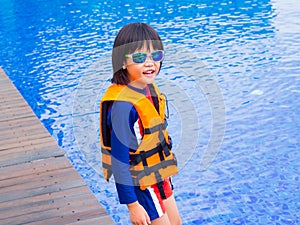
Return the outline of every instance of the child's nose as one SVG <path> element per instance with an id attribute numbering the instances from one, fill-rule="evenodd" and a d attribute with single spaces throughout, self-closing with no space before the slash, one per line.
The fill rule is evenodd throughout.
<path id="1" fill-rule="evenodd" d="M 152 58 L 147 58 L 145 62 L 145 66 L 153 66 L 154 64 L 154 60 L 153 62 Z"/>
<path id="2" fill-rule="evenodd" d="M 154 64 L 154 62 L 151 56 L 152 55 L 148 55 L 145 62 L 147 64 Z"/>

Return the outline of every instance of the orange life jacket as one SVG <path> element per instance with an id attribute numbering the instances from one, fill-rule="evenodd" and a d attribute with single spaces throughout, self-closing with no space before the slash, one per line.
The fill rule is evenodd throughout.
<path id="1" fill-rule="evenodd" d="M 157 99 L 156 104 L 154 104 L 143 94 L 137 92 L 124 85 L 112 84 L 107 90 L 101 100 L 100 107 L 100 131 L 101 141 L 102 161 L 104 178 L 108 181 L 112 174 L 111 163 L 111 144 L 110 129 L 107 125 L 107 116 L 109 109 L 114 101 L 123 101 L 131 103 L 137 111 L 143 126 L 143 136 L 141 142 L 135 152 L 130 152 L 130 170 L 134 184 L 139 186 L 143 190 L 152 185 L 158 183 L 171 176 L 178 173 L 176 157 L 172 152 L 170 144 L 170 139 L 166 129 L 165 110 L 166 100 L 164 95 L 160 93 L 156 85 L 154 84 L 148 85 L 152 96 L 154 95 Z"/>

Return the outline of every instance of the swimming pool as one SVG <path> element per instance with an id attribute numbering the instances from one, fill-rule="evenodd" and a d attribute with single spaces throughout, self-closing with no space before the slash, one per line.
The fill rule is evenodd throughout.
<path id="1" fill-rule="evenodd" d="M 174 177 L 175 195 L 184 224 L 300 224 L 300 152 L 299 70 L 300 66 L 300 9 L 296 0 L 226 1 L 154 1 L 142 3 L 135 1 L 100 1 L 93 0 L 69 1 L 55 0 L 50 2 L 45 0 L 17 2 L 12 0 L 0 0 L 1 5 L 0 18 L 0 65 L 6 72 L 48 130 L 68 156 L 75 167 L 117 224 L 129 224 L 125 206 L 118 204 L 113 184 L 106 184 L 101 177 L 98 152 L 99 146 L 97 134 L 99 100 L 111 74 L 110 61 L 110 52 L 115 35 L 124 24 L 135 21 L 147 22 L 158 30 L 166 46 L 167 54 L 158 82 L 170 98 L 170 131 L 175 141 L 175 151 L 180 153 L 180 174 Z"/>

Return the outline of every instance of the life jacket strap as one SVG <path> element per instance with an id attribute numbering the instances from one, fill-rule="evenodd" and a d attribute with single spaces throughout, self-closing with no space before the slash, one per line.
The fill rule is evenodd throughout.
<path id="1" fill-rule="evenodd" d="M 104 162 L 102 162 L 103 169 L 104 168 L 110 170 L 111 170 L 112 166 L 111 165 Z"/>
<path id="2" fill-rule="evenodd" d="M 162 150 L 163 150 L 166 156 L 170 155 L 170 150 L 167 143 L 164 138 L 164 140 L 158 146 L 150 150 L 146 151 L 141 151 L 139 154 L 135 155 L 130 155 L 130 165 L 133 166 L 134 166 L 140 163 L 141 162 L 143 162 L 148 158 L 157 153 L 162 152 Z M 148 165 L 143 165 L 146 166 Z"/>
<path id="3" fill-rule="evenodd" d="M 101 152 L 104 154 L 109 155 L 111 155 L 111 151 L 104 148 L 101 148 Z"/>
<path id="4" fill-rule="evenodd" d="M 111 165 L 107 164 L 103 162 L 102 163 L 103 170 L 107 171 L 106 172 L 106 177 L 104 178 L 108 181 L 112 175 L 112 169 Z"/>
<path id="5" fill-rule="evenodd" d="M 163 123 L 161 123 L 157 125 L 150 128 L 145 128 L 144 130 L 144 134 L 151 134 L 159 131 L 164 130 L 167 128 L 167 124 L 166 124 L 167 122 L 166 121 Z"/>
<path id="6" fill-rule="evenodd" d="M 157 183 L 158 188 L 160 195 L 162 199 L 166 199 L 167 198 L 164 190 L 163 185 L 164 181 L 161 181 Z M 158 179 L 161 180 L 161 177 L 157 171 L 155 174 L 157 181 Z"/>
<path id="7" fill-rule="evenodd" d="M 158 171 L 159 169 L 174 165 L 177 166 L 177 161 L 174 155 L 174 159 L 168 160 L 163 161 L 158 164 L 151 167 L 146 167 L 142 169 L 144 170 L 138 171 L 132 170 L 131 173 L 135 178 L 133 179 L 135 184 L 135 185 L 139 185 L 139 183 L 138 181 L 142 178 Z M 157 182 L 163 181 L 159 178 L 161 180 L 157 180 Z"/>

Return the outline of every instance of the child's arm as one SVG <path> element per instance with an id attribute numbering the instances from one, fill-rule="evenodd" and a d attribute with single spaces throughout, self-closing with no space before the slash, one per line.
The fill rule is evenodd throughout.
<path id="1" fill-rule="evenodd" d="M 136 111 L 132 111 L 133 107 L 130 103 L 124 102 L 115 102 L 112 107 L 110 117 L 112 129 L 111 137 L 112 157 L 112 170 L 116 182 L 116 186 L 118 193 L 119 199 L 121 204 L 128 204 L 137 201 L 137 198 L 135 193 L 134 186 L 129 168 L 130 168 L 129 161 L 129 154 L 130 148 L 133 148 L 132 144 L 136 138 L 131 131 L 134 121 L 138 119 Z"/>
<path id="2" fill-rule="evenodd" d="M 134 186 L 129 168 L 130 168 L 129 161 L 129 153 L 130 149 L 136 149 L 138 146 L 136 137 L 133 130 L 134 125 L 138 120 L 138 115 L 136 111 L 130 103 L 124 102 L 115 102 L 111 110 L 112 133 L 111 134 L 112 158 L 112 168 L 113 172 L 116 182 L 116 186 L 119 198 L 121 204 L 127 204 L 130 216 L 130 219 L 133 224 L 150 224 L 150 219 L 147 213 L 143 207 L 138 203 L 136 195 L 134 190 Z"/>

